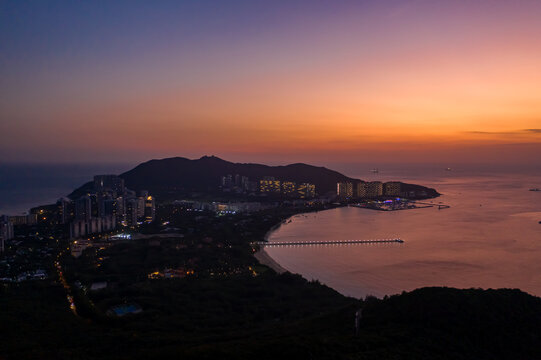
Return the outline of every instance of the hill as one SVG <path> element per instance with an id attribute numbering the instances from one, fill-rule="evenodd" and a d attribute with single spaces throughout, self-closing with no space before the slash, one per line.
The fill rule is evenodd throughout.
<path id="1" fill-rule="evenodd" d="M 302 163 L 298 163 L 282 166 L 271 166 L 249 163 L 233 163 L 214 156 L 206 156 L 194 160 L 178 157 L 147 161 L 120 175 L 125 181 L 127 187 L 136 191 L 147 190 L 160 199 L 170 199 L 189 195 L 194 193 L 211 194 L 218 192 L 221 181 L 221 177 L 228 174 L 245 176 L 252 180 L 257 180 L 267 177 L 273 177 L 282 181 L 292 181 L 298 183 L 311 183 L 315 185 L 317 193 L 321 195 L 336 191 L 336 182 L 351 181 L 360 181 L 324 167 L 318 167 Z M 426 188 L 418 185 L 404 184 L 403 189 L 410 191 L 419 191 L 423 190 L 427 193 L 427 197 L 434 197 L 439 194 L 433 189 Z M 88 183 L 68 196 L 74 198 L 85 192 L 92 185 Z"/>
<path id="2" fill-rule="evenodd" d="M 65 307 L 65 297 L 60 287 L 45 287 L 38 283 L 0 288 L 1 319 L 3 325 L 0 330 L 4 342 L 0 346 L 0 352 L 5 359 L 154 359 L 161 358 L 206 359 L 274 359 L 278 358 L 323 359 L 540 359 L 541 299 L 516 290 L 461 290 L 449 288 L 426 288 L 380 300 L 372 299 L 361 301 L 343 298 L 316 284 L 308 284 L 289 274 L 264 279 L 264 286 L 253 287 L 257 279 L 244 278 L 239 281 L 217 281 L 194 289 L 195 283 L 177 284 L 172 282 L 164 283 L 164 293 L 170 294 L 172 286 L 199 299 L 198 291 L 217 296 L 212 307 L 203 307 L 212 297 L 206 295 L 204 305 L 198 306 L 198 300 L 190 301 L 188 311 L 182 306 L 174 307 L 176 313 L 181 312 L 185 318 L 205 325 L 194 328 L 165 319 L 159 312 L 126 318 L 116 321 L 90 322 L 74 316 Z M 290 303 L 291 298 L 309 304 L 311 300 L 319 300 L 318 307 L 324 311 L 293 320 L 285 318 L 280 311 L 295 309 L 296 302 Z M 277 319 L 270 322 L 229 322 L 217 323 L 217 315 L 235 318 L 256 315 Z M 358 336 L 354 335 L 353 326 L 354 312 L 362 309 Z M 238 301 L 248 308 L 235 306 Z"/>

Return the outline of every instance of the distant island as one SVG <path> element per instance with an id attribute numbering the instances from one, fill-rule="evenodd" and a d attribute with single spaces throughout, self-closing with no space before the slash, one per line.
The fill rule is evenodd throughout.
<path id="1" fill-rule="evenodd" d="M 302 163 L 298 163 L 282 166 L 269 166 L 260 164 L 244 163 L 233 163 L 214 156 L 205 156 L 194 160 L 178 157 L 147 161 L 118 176 L 125 181 L 125 186 L 138 192 L 145 190 L 152 194 L 161 201 L 174 200 L 186 198 L 207 198 L 211 196 L 226 198 L 244 198 L 265 195 L 284 195 L 289 198 L 298 193 L 300 185 L 304 184 L 313 186 L 313 193 L 307 192 L 304 197 L 324 196 L 331 197 L 337 195 L 337 183 L 349 183 L 353 184 L 362 183 L 361 179 L 351 178 L 336 171 Z M 400 183 L 400 195 L 415 199 L 423 199 L 436 197 L 440 194 L 434 189 L 419 185 Z M 93 187 L 93 182 L 88 182 L 67 196 L 72 199 L 76 199 L 86 193 Z"/>

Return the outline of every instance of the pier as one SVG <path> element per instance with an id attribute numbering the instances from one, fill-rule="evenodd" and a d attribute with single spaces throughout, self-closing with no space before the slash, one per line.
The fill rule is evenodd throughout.
<path id="1" fill-rule="evenodd" d="M 338 240 L 306 241 L 295 241 L 273 242 L 257 242 L 251 243 L 254 245 L 267 246 L 285 246 L 296 245 L 294 246 L 303 245 L 328 245 L 351 244 L 367 244 L 390 243 L 403 243 L 404 241 L 399 238 L 395 238 L 391 239 L 383 239 L 361 240 Z"/>
<path id="2" fill-rule="evenodd" d="M 450 208 L 450 206 L 449 205 L 441 204 L 442 203 L 438 204 L 430 203 L 416 201 L 415 203 L 424 205 L 424 207 L 438 207 L 438 210 Z"/>

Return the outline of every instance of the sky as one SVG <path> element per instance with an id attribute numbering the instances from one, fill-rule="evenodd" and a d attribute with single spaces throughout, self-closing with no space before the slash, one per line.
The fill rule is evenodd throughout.
<path id="1" fill-rule="evenodd" d="M 302 162 L 370 162 L 539 164 L 541 148 L 541 1 L 506 1 L 313 1 L 0 1 L 0 162 L 135 162 L 174 156 L 195 158 L 213 154 L 229 160 L 277 163 Z"/>

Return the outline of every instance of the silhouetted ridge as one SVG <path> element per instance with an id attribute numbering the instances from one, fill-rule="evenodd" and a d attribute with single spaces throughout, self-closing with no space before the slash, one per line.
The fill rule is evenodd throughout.
<path id="1" fill-rule="evenodd" d="M 151 160 L 141 164 L 129 171 L 120 175 L 126 182 L 126 186 L 135 190 L 148 190 L 154 193 L 161 193 L 165 191 L 175 192 L 180 194 L 194 192 L 215 192 L 220 184 L 222 176 L 229 174 L 245 176 L 253 180 L 259 180 L 265 177 L 274 177 L 279 180 L 300 183 L 306 182 L 315 184 L 317 192 L 321 194 L 336 190 L 336 183 L 340 181 L 351 181 L 355 180 L 337 172 L 323 167 L 317 167 L 301 163 L 279 166 L 271 166 L 249 163 L 232 163 L 214 156 L 204 156 L 199 159 L 194 160 L 178 157 L 159 160 Z"/>
<path id="2" fill-rule="evenodd" d="M 125 181 L 127 187 L 135 191 L 147 190 L 162 200 L 181 197 L 196 193 L 201 194 L 218 194 L 222 176 L 230 174 L 245 176 L 254 182 L 267 177 L 273 177 L 281 181 L 292 181 L 296 183 L 313 183 L 316 187 L 316 192 L 321 195 L 331 192 L 335 192 L 337 182 L 356 181 L 361 180 L 348 177 L 336 171 L 303 163 L 298 163 L 282 166 L 272 166 L 250 163 L 233 163 L 214 156 L 204 156 L 198 159 L 193 160 L 181 157 L 149 160 L 120 175 Z M 419 185 L 404 184 L 404 190 L 426 191 L 429 198 L 439 195 L 434 189 L 429 189 Z M 68 196 L 75 198 L 85 193 L 92 184 L 87 183 Z"/>

